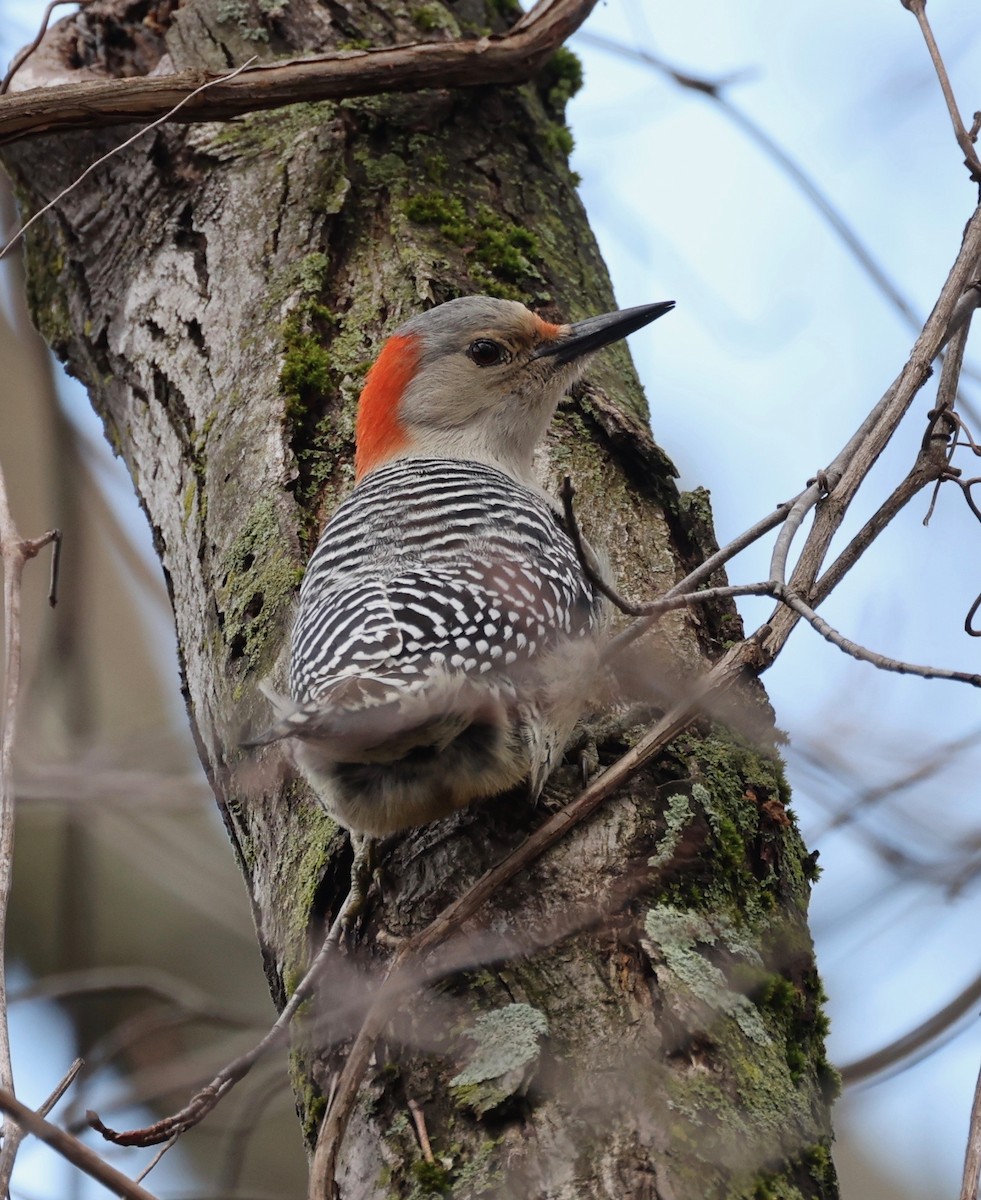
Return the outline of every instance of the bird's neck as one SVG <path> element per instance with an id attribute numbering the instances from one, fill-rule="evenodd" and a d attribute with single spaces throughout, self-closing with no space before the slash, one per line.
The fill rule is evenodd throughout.
<path id="1" fill-rule="evenodd" d="M 452 430 L 447 430 L 440 437 L 428 438 L 425 443 L 411 443 L 401 448 L 386 461 L 390 462 L 406 459 L 442 459 L 477 462 L 495 469 L 528 486 L 538 488 L 533 465 L 533 447 L 525 447 L 520 454 L 513 454 L 496 447 L 492 449 L 475 442 L 472 436 L 466 438 L 454 437 Z"/>

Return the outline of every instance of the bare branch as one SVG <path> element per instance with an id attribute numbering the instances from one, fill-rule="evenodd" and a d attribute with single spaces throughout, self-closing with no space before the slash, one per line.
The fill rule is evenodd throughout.
<path id="1" fill-rule="evenodd" d="M 47 1117 L 74 1081 L 84 1064 L 84 1060 L 76 1057 L 63 1078 L 40 1106 L 37 1111 L 41 1117 Z"/>
<path id="2" fill-rule="evenodd" d="M 942 679 L 966 683 L 975 687 L 981 687 L 981 675 L 936 667 L 919 665 L 891 658 L 861 646 L 844 636 L 821 617 L 790 588 L 774 583 L 772 592 L 780 602 L 802 617 L 825 639 L 855 659 L 872 664 L 880 669 L 895 673 L 912 675 L 927 679 Z"/>
<path id="3" fill-rule="evenodd" d="M 0 1087 L 0 1109 L 13 1119 L 17 1125 L 48 1145 L 68 1161 L 109 1189 L 113 1194 L 126 1200 L 156 1200 L 151 1193 L 113 1167 L 88 1147 L 68 1133 L 49 1122 L 19 1101 L 5 1088 Z"/>
<path id="4" fill-rule="evenodd" d="M 349 904 L 353 899 L 349 893 L 348 900 L 337 915 L 315 958 L 275 1022 L 258 1043 L 223 1068 L 210 1083 L 196 1093 L 184 1108 L 149 1126 L 126 1131 L 116 1131 L 106 1126 L 94 1111 L 86 1113 L 88 1124 L 108 1141 L 125 1146 L 147 1146 L 159 1144 L 192 1128 L 207 1116 L 236 1084 L 247 1075 L 258 1060 L 274 1047 L 286 1041 L 291 1023 L 301 1004 L 312 994 L 335 953 L 342 934 Z"/>
<path id="5" fill-rule="evenodd" d="M 838 472 L 832 468 L 819 472 L 815 480 L 811 481 L 790 510 L 775 542 L 770 565 L 770 578 L 775 584 L 782 585 L 786 583 L 787 562 L 791 545 L 796 534 L 801 527 L 808 513 L 816 506 L 823 496 L 831 491 L 838 476 Z"/>
<path id="6" fill-rule="evenodd" d="M 3 565 L 4 583 L 3 616 L 4 620 L 3 693 L 0 702 L 0 1087 L 11 1093 L 13 1088 L 7 1008 L 5 961 L 2 954 L 12 877 L 15 799 L 13 781 L 13 753 L 20 682 L 21 650 L 20 614 L 23 568 L 42 548 L 61 536 L 54 530 L 35 540 L 23 540 L 16 527 L 8 503 L 4 474 L 0 467 L 0 559 Z M 7 1120 L 4 1124 L 3 1146 L 0 1150 L 0 1197 L 7 1194 L 20 1137 Z"/>
<path id="7" fill-rule="evenodd" d="M 981 1072 L 979 1072 L 973 1100 L 960 1196 L 960 1200 L 977 1200 L 981 1170 Z"/>
<path id="8" fill-rule="evenodd" d="M 0 250 L 0 260 L 19 242 L 27 230 L 46 213 L 76 188 L 94 171 L 108 160 L 156 127 L 172 118 L 183 106 L 189 103 L 201 93 L 226 79 L 230 79 L 243 73 L 255 59 L 251 58 L 244 64 L 227 74 L 202 84 L 157 120 L 143 127 L 123 142 L 93 162 L 67 186 L 36 212 L 17 230 Z M 51 603 L 54 604 L 56 572 L 53 566 L 51 593 Z"/>
<path id="9" fill-rule="evenodd" d="M 42 1118 L 47 1117 L 74 1081 L 84 1064 L 82 1058 L 77 1058 L 72 1063 L 65 1075 L 37 1110 L 37 1114 Z M 26 1131 L 18 1125 L 6 1122 L 4 1132 L 4 1145 L 13 1163 Z"/>
<path id="10" fill-rule="evenodd" d="M 51 0 L 45 9 L 39 30 L 32 42 L 16 54 L 5 76 L 0 84 L 0 96 L 6 94 L 14 75 L 40 45 L 48 26 L 52 12 L 57 7 L 72 3 L 77 3 L 83 6 L 89 4 L 93 0 Z"/>
<path id="11" fill-rule="evenodd" d="M 603 578 L 582 538 L 574 508 L 575 491 L 570 477 L 565 475 L 561 491 L 566 525 L 584 573 L 593 585 L 621 611 L 631 615 L 648 617 L 694 603 L 743 595 L 772 596 L 809 622 L 826 640 L 854 658 L 888 671 L 931 679 L 938 678 L 981 686 L 981 675 L 919 665 L 892 658 L 858 645 L 833 628 L 783 582 L 787 553 L 794 528 L 798 528 L 806 513 L 812 492 L 827 485 L 823 478 L 800 497 L 790 511 L 796 525 L 786 522 L 777 543 L 771 565 L 774 576 L 770 581 L 741 585 L 722 586 L 679 595 L 668 594 L 656 600 L 640 604 L 627 601 Z M 897 489 L 823 578 L 825 596 L 898 510 L 927 482 L 942 477 L 947 468 L 947 454 L 943 449 L 938 463 L 934 438 L 927 438 L 917 466 L 901 487 Z M 951 405 L 956 394 L 957 375 L 967 334 L 967 325 L 962 325 L 955 335 L 956 348 L 945 363 L 946 387 L 942 378 L 939 405 Z M 939 439 L 945 448 L 950 438 L 945 435 Z M 931 426 L 935 426 L 937 414 L 933 413 Z M 970 633 L 970 622 L 980 598 L 968 619 Z"/>
<path id="12" fill-rule="evenodd" d="M 920 1058 L 923 1051 L 961 1018 L 975 1009 L 981 997 L 981 975 L 979 975 L 950 1002 L 914 1029 L 883 1048 L 865 1057 L 847 1064 L 839 1069 L 844 1086 L 852 1086 L 901 1064 L 905 1066 L 914 1064 Z"/>
<path id="13" fill-rule="evenodd" d="M 913 467 L 907 476 L 896 488 L 820 577 L 812 590 L 813 606 L 818 606 L 842 580 L 873 542 L 912 499 L 925 487 L 946 477 L 949 435 L 943 432 L 930 436 L 928 430 L 927 443 L 920 451 Z M 937 420 L 931 420 L 931 428 L 937 428 Z"/>
<path id="14" fill-rule="evenodd" d="M 585 20 L 597 0 L 540 0 L 529 14 L 506 35 L 445 42 L 427 42 L 368 50 L 345 50 L 308 58 L 257 65 L 235 77 L 187 71 L 171 75 L 89 82 L 38 89 L 5 97 L 0 104 L 0 144 L 56 130 L 97 128 L 146 120 L 214 121 L 293 103 L 436 88 L 522 83 L 533 77 L 547 59 Z M 210 89 L 201 95 L 203 83 Z"/>
<path id="15" fill-rule="evenodd" d="M 800 496 L 780 505 L 729 543 L 711 555 L 663 595 L 657 603 L 663 603 L 690 593 L 704 580 L 708 579 L 727 562 L 783 522 Z M 653 627 L 659 614 L 655 612 L 655 616 L 639 618 L 606 645 L 603 655 L 603 662 L 610 662 Z"/>
<path id="16" fill-rule="evenodd" d="M 952 320 L 962 311 L 960 302 L 965 292 L 974 289 L 981 257 L 981 209 L 977 209 L 967 225 L 961 247 L 934 308 L 915 344 L 904 369 L 821 477 L 830 491 L 821 505 L 790 581 L 791 590 L 799 597 L 810 596 L 814 582 L 832 540 L 861 484 L 885 447 L 931 372 L 931 363 L 949 338 Z M 785 610 L 774 614 L 770 621 L 770 631 L 764 650 L 771 660 L 778 654 L 797 621 L 799 613 Z M 817 504 L 819 484 L 813 484 L 802 496 L 801 505 Z"/>
<path id="17" fill-rule="evenodd" d="M 925 9 L 925 0 L 900 0 L 904 7 L 913 13 L 917 20 L 936 72 L 952 123 L 956 140 L 965 156 L 965 164 L 969 168 L 972 180 L 981 184 L 981 167 L 972 138 L 963 124 L 942 56 L 933 34 Z"/>
<path id="18" fill-rule="evenodd" d="M 137 1178 L 136 1182 L 141 1183 L 161 1160 L 167 1152 L 175 1146 L 180 1136 L 180 1133 L 175 1133 L 160 1149 L 153 1157 L 149 1163 L 141 1172 Z"/>
<path id="19" fill-rule="evenodd" d="M 825 599 L 898 513 L 929 483 L 939 484 L 952 477 L 950 458 L 956 446 L 956 431 L 964 425 L 953 410 L 957 395 L 971 317 L 981 299 L 977 282 L 973 282 L 955 305 L 950 324 L 952 331 L 944 360 L 935 406 L 928 415 L 928 422 L 915 463 L 909 474 L 878 509 L 833 563 L 821 576 L 812 590 L 812 603 L 815 608 Z M 970 506 L 972 501 L 968 490 L 965 494 Z M 968 633 L 971 619 L 970 613 L 967 620 Z"/>
<path id="20" fill-rule="evenodd" d="M 583 540 L 574 509 L 575 490 L 570 476 L 565 475 L 561 491 L 567 529 L 576 550 L 580 565 L 587 579 L 623 613 L 635 616 L 650 616 L 719 599 L 751 595 L 773 595 L 773 589 L 768 582 L 722 586 L 678 594 L 667 594 L 655 600 L 638 604 L 627 600 L 602 576 L 593 556 Z"/>

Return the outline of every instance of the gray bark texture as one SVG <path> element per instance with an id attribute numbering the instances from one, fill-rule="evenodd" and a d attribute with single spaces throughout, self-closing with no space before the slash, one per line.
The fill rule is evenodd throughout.
<path id="1" fill-rule="evenodd" d="M 522 299 L 552 319 L 578 319 L 616 306 L 568 166 L 563 104 L 577 80 L 574 58 L 562 51 L 533 83 L 297 105 L 221 123 L 161 126 L 100 168 L 34 227 L 27 241 L 30 301 L 38 328 L 89 390 L 112 444 L 129 466 L 152 528 L 172 594 L 190 721 L 248 889 L 269 986 L 278 1007 L 295 987 L 347 887 L 349 840 L 319 808 L 278 748 L 253 757 L 238 748 L 241 731 L 269 719 L 257 682 L 277 670 L 296 588 L 323 521 L 352 484 L 353 416 L 361 382 L 383 335 L 423 306 L 475 291 Z M 795 829 L 763 690 L 750 678 L 730 705 L 728 726 L 705 719 L 499 895 L 470 926 L 471 968 L 411 997 L 377 1046 L 339 1159 L 342 1200 L 437 1195 L 578 1200 L 835 1197 L 828 1112 L 836 1078 L 824 1055 L 821 993 L 805 916 L 813 866 Z M 99 0 L 52 33 L 41 60 L 57 79 L 147 73 L 168 53 L 176 68 L 228 66 L 249 57 L 467 35 L 505 28 L 512 5 L 495 0 L 414 5 L 302 0 L 191 0 L 182 6 Z M 553 493 L 565 472 L 574 476 L 581 520 L 628 595 L 653 597 L 690 570 L 713 545 L 707 494 L 677 492 L 672 465 L 647 432 L 647 409 L 624 346 L 605 352 L 560 409 L 539 467 Z M 512 796 L 400 837 L 385 850 L 383 894 L 370 905 L 344 971 L 328 978 L 316 1013 L 303 1012 L 294 1033 L 291 1066 L 299 1116 L 311 1146 L 356 1023 L 349 1013 L 404 936 L 417 931 L 578 789 L 578 765 L 559 770 L 537 809 Z M 621 683 L 658 709 L 657 694 L 692 678 L 742 634 L 733 608 L 669 616 Z M 28 216 L 131 130 L 43 137 L 6 148 L 2 157 Z M 641 734 L 637 707 L 621 706 L 594 723 L 600 764 L 609 763 Z M 545 947 L 533 955 L 482 961 L 480 930 L 529 935 Z M 434 1161 L 421 1152 L 408 1101 L 424 1112 Z"/>

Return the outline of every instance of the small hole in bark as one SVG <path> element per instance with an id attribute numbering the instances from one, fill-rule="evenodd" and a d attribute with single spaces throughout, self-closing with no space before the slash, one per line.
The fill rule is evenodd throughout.
<path id="1" fill-rule="evenodd" d="M 193 318 L 185 323 L 188 335 L 190 339 L 197 349 L 203 354 L 205 353 L 205 341 L 201 324 Z"/>
<path id="2" fill-rule="evenodd" d="M 245 638 L 244 634 L 240 632 L 235 635 L 230 644 L 229 651 L 229 655 L 231 660 L 239 659 L 243 657 L 245 652 Z"/>
<path id="3" fill-rule="evenodd" d="M 244 616 L 248 619 L 253 619 L 261 613 L 264 602 L 264 595 L 261 593 L 255 593 L 250 600 L 244 611 Z"/>
<path id="4" fill-rule="evenodd" d="M 243 557 L 242 562 L 242 570 L 248 570 L 251 568 L 255 561 L 254 555 L 250 553 L 246 553 Z"/>

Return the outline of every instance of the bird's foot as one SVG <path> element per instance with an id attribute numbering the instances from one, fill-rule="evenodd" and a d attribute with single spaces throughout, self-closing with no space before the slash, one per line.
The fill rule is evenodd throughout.
<path id="1" fill-rule="evenodd" d="M 584 727 L 575 741 L 567 750 L 565 756 L 566 762 L 574 764 L 578 774 L 578 783 L 581 788 L 585 788 L 599 769 L 600 764 L 598 744 L 598 740 L 592 731 Z"/>
<path id="2" fill-rule="evenodd" d="M 351 934 L 369 899 L 373 877 L 373 866 L 376 843 L 375 839 L 351 832 L 351 842 L 354 853 L 351 868 L 349 890 L 332 922 L 327 941 L 339 943 Z"/>
<path id="3" fill-rule="evenodd" d="M 351 839 L 354 856 L 352 861 L 350 891 L 344 906 L 344 915 L 343 924 L 346 931 L 351 931 L 366 906 L 373 884 L 377 882 L 376 877 L 377 865 L 376 858 L 377 840 L 368 836 L 352 833 Z"/>

